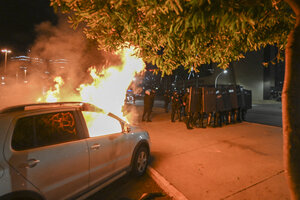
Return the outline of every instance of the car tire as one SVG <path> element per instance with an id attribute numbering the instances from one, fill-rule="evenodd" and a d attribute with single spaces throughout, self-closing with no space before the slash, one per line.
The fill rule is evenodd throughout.
<path id="1" fill-rule="evenodd" d="M 42 200 L 45 199 L 38 194 L 31 191 L 16 191 L 18 192 L 13 192 L 0 197 L 1 200 Z"/>
<path id="2" fill-rule="evenodd" d="M 149 161 L 149 149 L 144 146 L 142 146 L 136 151 L 135 156 L 132 165 L 132 174 L 135 176 L 143 176 L 141 175 L 145 174 Z"/>

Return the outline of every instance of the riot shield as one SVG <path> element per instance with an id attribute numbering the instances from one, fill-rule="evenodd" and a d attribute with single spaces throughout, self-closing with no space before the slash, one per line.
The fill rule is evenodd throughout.
<path id="1" fill-rule="evenodd" d="M 236 92 L 236 88 L 233 86 L 229 86 L 228 89 L 229 94 L 230 98 L 231 105 L 231 109 L 236 109 L 240 106 L 238 106 L 238 101 Z"/>
<path id="2" fill-rule="evenodd" d="M 252 91 L 250 90 L 245 90 L 244 88 L 245 103 L 245 109 L 251 109 L 252 107 Z"/>
<path id="3" fill-rule="evenodd" d="M 221 88 L 220 90 L 222 95 L 224 110 L 225 111 L 229 111 L 233 108 L 231 106 L 231 102 L 230 95 L 228 89 L 224 88 Z"/>
<path id="4" fill-rule="evenodd" d="M 216 110 L 216 89 L 212 87 L 204 87 L 200 88 L 202 89 L 202 112 L 208 113 L 215 112 Z"/>
<path id="5" fill-rule="evenodd" d="M 201 112 L 202 104 L 202 92 L 201 88 L 198 88 L 190 87 L 190 91 L 189 106 L 188 111 L 191 112 Z"/>
<path id="6" fill-rule="evenodd" d="M 245 109 L 245 97 L 244 93 L 243 89 L 244 91 L 243 87 L 239 86 L 236 87 L 236 91 L 237 99 L 238 107 L 243 109 L 244 107 Z"/>
<path id="7" fill-rule="evenodd" d="M 216 93 L 216 112 L 223 112 L 225 111 L 224 106 L 224 102 L 222 94 L 219 88 L 218 90 L 217 88 Z"/>

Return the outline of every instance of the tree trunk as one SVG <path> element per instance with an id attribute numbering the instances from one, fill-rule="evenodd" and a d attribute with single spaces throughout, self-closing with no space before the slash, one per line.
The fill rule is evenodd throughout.
<path id="1" fill-rule="evenodd" d="M 291 195 L 291 199 L 296 200 L 300 200 L 300 14 L 300 0 L 285 0 L 291 7 L 294 11 L 296 15 L 296 24 L 294 28 L 289 35 L 288 39 L 288 43 L 286 49 L 286 53 L 285 74 L 284 85 L 282 95 L 282 118 L 283 122 L 284 158 L 284 162 L 286 173 L 287 180 L 290 188 Z"/>

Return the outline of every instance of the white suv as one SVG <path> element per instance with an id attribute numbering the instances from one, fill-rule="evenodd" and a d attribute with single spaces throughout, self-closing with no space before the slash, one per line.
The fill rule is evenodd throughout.
<path id="1" fill-rule="evenodd" d="M 102 110 L 90 104 L 79 102 L 62 102 L 56 103 L 29 104 L 6 108 L 0 111 L 0 199 L 63 199 L 76 198 L 83 199 L 130 171 L 137 175 L 145 174 L 150 154 L 150 144 L 148 132 L 129 126 L 126 122 L 111 114 L 103 116 Z"/>

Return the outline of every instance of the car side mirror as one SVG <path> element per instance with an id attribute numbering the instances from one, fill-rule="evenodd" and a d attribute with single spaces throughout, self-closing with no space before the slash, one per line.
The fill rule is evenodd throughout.
<path id="1" fill-rule="evenodd" d="M 123 129 L 124 134 L 125 133 L 129 133 L 131 130 L 131 128 L 129 124 L 125 123 L 124 122 Z"/>

